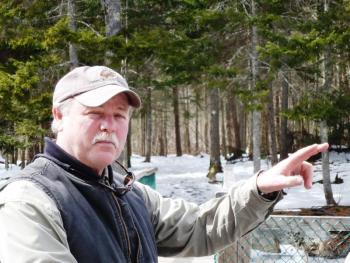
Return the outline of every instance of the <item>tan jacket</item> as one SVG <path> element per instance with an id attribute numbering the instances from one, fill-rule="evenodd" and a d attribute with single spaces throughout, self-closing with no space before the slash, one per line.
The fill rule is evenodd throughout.
<path id="1" fill-rule="evenodd" d="M 148 187 L 138 183 L 144 194 L 144 199 L 152 220 L 155 224 L 155 236 L 160 256 L 202 256 L 212 254 L 226 246 L 253 229 L 267 217 L 276 203 L 281 199 L 280 193 L 275 201 L 269 201 L 261 197 L 258 193 L 256 185 L 256 175 L 245 182 L 241 182 L 231 188 L 228 195 L 211 200 L 199 206 L 180 199 L 162 198 L 160 194 Z M 41 263 L 48 262 L 77 262 L 70 253 L 65 231 L 60 214 L 53 200 L 45 193 L 30 181 L 16 181 L 7 186 L 0 194 L 0 263 L 33 262 Z"/>

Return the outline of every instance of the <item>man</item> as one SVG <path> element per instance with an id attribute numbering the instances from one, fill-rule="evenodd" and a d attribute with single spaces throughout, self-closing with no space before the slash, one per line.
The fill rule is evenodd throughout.
<path id="1" fill-rule="evenodd" d="M 327 144 L 313 145 L 300 150 L 267 171 L 259 173 L 243 183 L 232 187 L 227 195 L 210 201 L 201 206 L 181 200 L 174 200 L 162 197 L 155 191 L 139 183 L 133 185 L 129 175 L 124 177 L 112 172 L 111 165 L 121 153 L 125 143 L 132 109 L 140 106 L 140 97 L 128 88 L 126 81 L 116 72 L 106 67 L 101 66 L 75 68 L 56 84 L 53 98 L 53 119 L 52 127 L 57 136 L 56 140 L 46 139 L 45 153 L 37 156 L 34 161 L 18 174 L 2 184 L 0 195 L 0 259 L 2 263 L 15 262 L 157 262 L 157 256 L 202 256 L 212 254 L 228 245 L 238 238 L 255 228 L 268 216 L 276 202 L 281 199 L 280 189 L 304 184 L 305 188 L 310 188 L 312 183 L 312 166 L 304 161 L 311 156 L 326 150 Z"/>

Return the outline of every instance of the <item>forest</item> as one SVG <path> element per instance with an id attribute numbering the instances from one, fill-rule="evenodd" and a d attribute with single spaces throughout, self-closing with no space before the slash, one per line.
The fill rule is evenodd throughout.
<path id="1" fill-rule="evenodd" d="M 344 0 L 166 0 L 30 0 L 0 0 L 0 150 L 7 163 L 16 163 L 20 160 L 23 167 L 36 153 L 43 151 L 43 136 L 50 136 L 52 93 L 58 79 L 74 67 L 84 65 L 106 65 L 120 72 L 143 100 L 142 108 L 133 113 L 125 157 L 133 153 L 145 156 L 145 161 L 150 161 L 152 155 L 191 154 L 210 153 L 211 167 L 209 175 L 215 178 L 215 172 L 221 170 L 220 155 L 229 158 L 239 158 L 244 152 L 254 160 L 254 169 L 259 171 L 261 158 L 268 158 L 275 163 L 300 147 L 317 142 L 328 142 L 340 151 L 350 147 L 350 0 Z M 327 156 L 323 156 L 324 172 L 330 174 L 327 170 Z"/>

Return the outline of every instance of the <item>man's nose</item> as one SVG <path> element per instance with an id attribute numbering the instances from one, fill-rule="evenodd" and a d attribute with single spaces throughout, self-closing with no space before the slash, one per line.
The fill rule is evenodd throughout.
<path id="1" fill-rule="evenodd" d="M 101 119 L 100 128 L 103 132 L 104 131 L 112 132 L 115 131 L 115 121 L 113 117 L 114 116 L 105 116 Z"/>

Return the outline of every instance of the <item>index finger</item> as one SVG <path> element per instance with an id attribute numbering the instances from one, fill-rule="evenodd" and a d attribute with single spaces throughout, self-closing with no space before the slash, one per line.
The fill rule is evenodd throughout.
<path id="1" fill-rule="evenodd" d="M 291 170 L 299 165 L 304 161 L 305 161 L 315 154 L 326 151 L 329 147 L 328 143 L 324 143 L 322 144 L 314 144 L 300 149 L 294 153 L 292 154 L 286 159 L 287 163 L 286 165 L 288 170 Z"/>

